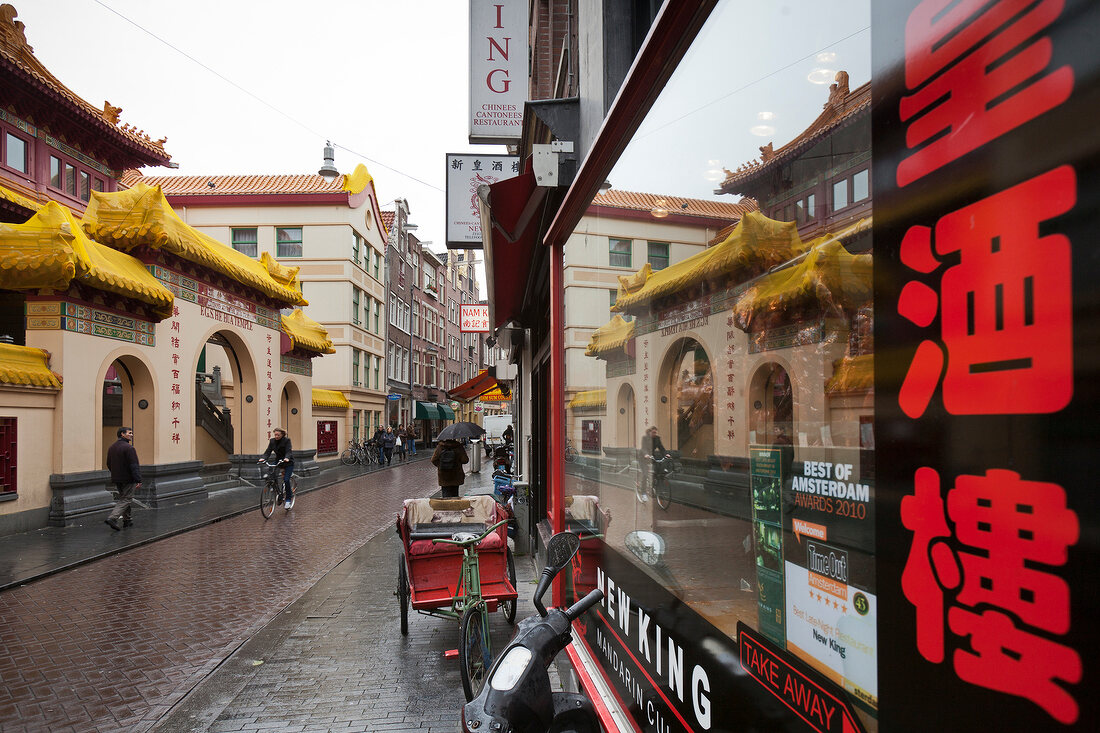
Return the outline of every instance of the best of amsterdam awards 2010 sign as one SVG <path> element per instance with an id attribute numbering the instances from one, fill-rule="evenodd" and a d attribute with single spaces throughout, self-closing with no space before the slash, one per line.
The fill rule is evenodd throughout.
<path id="1" fill-rule="evenodd" d="M 523 107 L 528 91 L 528 0 L 470 0 L 470 110 L 469 143 L 500 144 L 519 141 L 521 136 Z"/>

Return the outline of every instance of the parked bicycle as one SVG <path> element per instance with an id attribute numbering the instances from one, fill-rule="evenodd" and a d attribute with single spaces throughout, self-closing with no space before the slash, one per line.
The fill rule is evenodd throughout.
<path id="1" fill-rule="evenodd" d="M 263 516 L 266 520 L 271 517 L 277 504 L 282 496 L 284 483 L 283 474 L 289 461 L 285 459 L 281 461 L 262 461 L 263 465 L 267 466 L 268 470 L 261 488 L 260 507 Z M 293 507 L 298 487 L 298 477 L 292 473 L 290 481 L 291 487 L 291 496 L 289 504 L 286 508 L 287 512 Z"/>
<path id="2" fill-rule="evenodd" d="M 348 447 L 341 453 L 340 458 L 341 462 L 345 465 L 370 465 L 379 463 L 379 450 L 377 444 L 373 441 L 358 442 L 353 440 L 349 442 Z"/>
<path id="3" fill-rule="evenodd" d="M 571 440 L 567 440 L 564 452 L 564 459 L 566 463 L 571 463 L 575 461 L 577 456 L 576 450 L 574 448 Z"/>

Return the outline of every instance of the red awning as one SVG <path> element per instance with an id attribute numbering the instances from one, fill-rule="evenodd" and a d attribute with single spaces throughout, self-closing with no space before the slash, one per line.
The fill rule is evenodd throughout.
<path id="1" fill-rule="evenodd" d="M 524 171 L 520 175 L 488 186 L 488 191 L 478 190 L 482 200 L 482 225 L 491 327 L 495 329 L 518 316 L 522 307 L 537 235 L 539 219 L 547 188 L 538 186 L 528 158 Z"/>
<path id="2" fill-rule="evenodd" d="M 497 380 L 486 371 L 482 371 L 477 376 L 448 392 L 451 399 L 469 402 L 483 394 L 492 390 L 497 387 Z"/>

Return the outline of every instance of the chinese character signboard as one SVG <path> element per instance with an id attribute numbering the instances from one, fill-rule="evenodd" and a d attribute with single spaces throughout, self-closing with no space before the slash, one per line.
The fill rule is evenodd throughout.
<path id="1" fill-rule="evenodd" d="M 493 144 L 514 143 L 521 139 L 523 107 L 528 95 L 528 0 L 470 0 L 470 79 L 469 142 Z"/>
<path id="2" fill-rule="evenodd" d="M 519 158 L 515 156 L 500 155 L 446 154 L 447 177 L 446 234 L 448 247 L 480 249 L 483 243 L 481 230 L 480 203 L 477 190 L 480 185 L 488 185 L 516 176 L 519 170 Z"/>
<path id="3" fill-rule="evenodd" d="M 1097 376 L 1095 218 L 1099 170 L 1095 128 L 1100 56 L 1082 39 L 1100 27 L 1100 5 L 1083 1 L 892 0 L 873 3 L 875 235 L 877 499 L 882 508 L 875 518 L 879 543 L 878 588 L 879 646 L 892 652 L 880 665 L 881 729 L 910 729 L 916 719 L 928 730 L 1096 730 L 1100 719 L 1095 689 L 1098 603 L 1095 582 L 1097 521 Z"/>
<path id="4" fill-rule="evenodd" d="M 460 321 L 462 333 L 490 333 L 488 309 L 488 305 L 484 304 L 462 304 L 460 307 Z"/>

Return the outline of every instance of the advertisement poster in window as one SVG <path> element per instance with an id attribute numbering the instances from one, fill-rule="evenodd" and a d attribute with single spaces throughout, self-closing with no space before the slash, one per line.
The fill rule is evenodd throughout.
<path id="1" fill-rule="evenodd" d="M 876 297 L 878 307 L 875 414 L 878 457 L 878 535 L 898 540 L 879 543 L 879 589 L 880 645 L 892 651 L 880 673 L 882 730 L 906 729 L 918 717 L 935 730 L 1096 730 L 1100 725 L 1095 664 L 1099 656 L 1095 575 L 1098 508 L 1093 480 L 1100 469 L 1096 447 L 1098 360 L 1095 236 L 1100 164 L 1095 127 L 1089 123 L 1100 97 L 1100 58 L 1091 45 L 1100 22 L 1100 5 L 1084 1 L 1013 3 L 890 0 L 873 5 Z"/>

